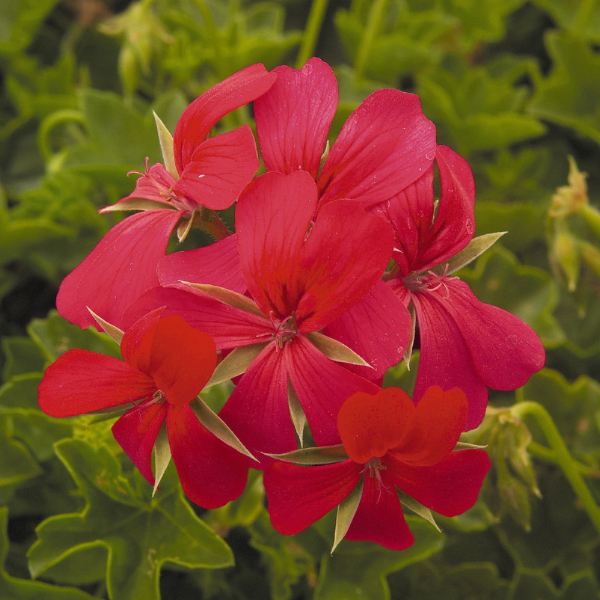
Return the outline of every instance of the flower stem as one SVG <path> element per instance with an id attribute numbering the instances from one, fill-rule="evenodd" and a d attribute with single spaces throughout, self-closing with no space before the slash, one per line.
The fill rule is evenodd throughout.
<path id="1" fill-rule="evenodd" d="M 201 220 L 199 226 L 217 241 L 225 238 L 232 234 L 231 232 L 215 211 L 207 209 L 203 211 Z"/>
<path id="2" fill-rule="evenodd" d="M 313 0 L 305 31 L 302 39 L 302 43 L 299 52 L 296 63 L 296 68 L 302 68 L 305 63 L 313 56 L 328 4 L 328 0 Z"/>
<path id="3" fill-rule="evenodd" d="M 600 509 L 584 480 L 580 471 L 580 466 L 571 456 L 557 428 L 549 414 L 540 404 L 530 401 L 516 403 L 509 411 L 520 419 L 528 415 L 533 416 L 543 432 L 550 447 L 546 448 L 537 444 L 532 448 L 539 457 L 557 464 L 562 470 L 579 500 L 584 507 L 598 532 L 600 535 Z"/>
<path id="4" fill-rule="evenodd" d="M 381 24 L 387 3 L 387 0 L 375 0 L 371 9 L 365 30 L 358 53 L 355 65 L 356 78 L 359 79 L 363 77 L 374 40 L 379 32 Z"/>

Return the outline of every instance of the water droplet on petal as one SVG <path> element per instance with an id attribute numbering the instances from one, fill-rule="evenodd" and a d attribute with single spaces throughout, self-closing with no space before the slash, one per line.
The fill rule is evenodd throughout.
<path id="1" fill-rule="evenodd" d="M 427 153 L 425 157 L 426 157 L 427 160 L 433 160 L 435 157 L 435 151 L 431 151 Z"/>

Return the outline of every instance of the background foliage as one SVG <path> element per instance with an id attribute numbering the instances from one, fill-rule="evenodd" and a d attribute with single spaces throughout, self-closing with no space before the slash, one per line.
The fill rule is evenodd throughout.
<path id="1" fill-rule="evenodd" d="M 2 336 L 2 386 L 0 390 L 0 597 L 9 600 L 159 599 L 336 599 L 587 600 L 600 597 L 600 520 L 589 511 L 600 498 L 600 217 L 596 211 L 600 181 L 600 1 L 594 0 L 340 0 L 313 2 L 312 27 L 305 29 L 311 7 L 309 0 L 0 0 L 0 332 Z M 45 366 L 72 346 L 118 355 L 116 346 L 102 335 L 67 324 L 52 309 L 59 282 L 89 252 L 118 216 L 99 216 L 96 209 L 129 194 L 134 184 L 126 172 L 143 170 L 144 158 L 160 159 L 152 113 L 154 109 L 171 130 L 187 104 L 209 86 L 250 63 L 301 65 L 313 52 L 334 66 L 340 85 L 340 104 L 332 136 L 362 99 L 374 89 L 391 86 L 420 94 L 426 115 L 436 123 L 439 142 L 452 146 L 470 161 L 477 184 L 477 234 L 507 230 L 500 243 L 461 274 L 481 299 L 512 311 L 535 328 L 547 347 L 547 367 L 516 393 L 491 393 L 493 410 L 473 439 L 488 444 L 494 465 L 477 506 L 461 517 L 441 520 L 443 533 L 416 517 L 408 517 L 417 543 L 400 554 L 366 543 L 343 542 L 332 557 L 329 553 L 334 529 L 330 516 L 301 534 L 287 539 L 273 531 L 266 514 L 260 477 L 254 473 L 242 498 L 220 509 L 206 512 L 186 502 L 173 471 L 168 473 L 156 498 L 111 438 L 109 422 L 92 423 L 88 416 L 59 421 L 46 416 L 37 407 L 36 389 Z M 575 463 L 562 463 L 536 411 L 501 409 L 526 400 L 546 408 Z M 401 365 L 389 371 L 386 382 L 410 390 L 414 374 Z M 224 119 L 224 129 L 252 120 L 246 108 Z M 593 500 L 586 505 L 568 470 L 575 471 Z M 218 406 L 229 392 L 227 388 L 213 389 L 209 401 Z M 569 156 L 588 177 L 586 181 L 569 167 Z M 571 185 L 553 198 L 556 188 Z"/>

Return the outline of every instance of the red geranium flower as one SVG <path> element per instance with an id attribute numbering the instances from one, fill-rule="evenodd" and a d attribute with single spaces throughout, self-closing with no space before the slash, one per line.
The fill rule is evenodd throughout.
<path id="1" fill-rule="evenodd" d="M 195 503 L 206 508 L 216 508 L 238 497 L 244 489 L 248 471 L 248 458 L 223 442 L 201 424 L 190 405 L 210 378 L 217 363 L 215 344 L 209 335 L 192 327 L 177 315 L 162 317 L 158 309 L 142 318 L 123 334 L 120 348 L 125 362 L 112 357 L 78 349 L 68 351 L 49 366 L 39 387 L 39 404 L 44 412 L 54 417 L 67 417 L 124 405 L 132 404 L 131 408 L 117 420 L 112 429 L 115 438 L 145 478 L 154 485 L 151 457 L 159 432 L 165 423 L 171 453 L 185 493 Z"/>
<path id="2" fill-rule="evenodd" d="M 121 328 L 123 312 L 141 293 L 159 284 L 156 268 L 159 259 L 164 256 L 169 238 L 181 217 L 192 218 L 195 211 L 204 207 L 215 210 L 229 208 L 260 167 L 254 138 L 249 125 L 208 138 L 210 131 L 223 116 L 260 96 L 272 85 L 277 75 L 267 72 L 262 64 L 256 64 L 243 69 L 211 88 L 190 104 L 177 123 L 171 148 L 164 148 L 166 165 L 159 163 L 152 165 L 138 180 L 133 193 L 105 210 L 144 210 L 125 219 L 110 230 L 89 255 L 62 283 L 57 298 L 57 309 L 62 316 L 84 328 L 95 323 L 89 312 L 88 307 L 105 320 Z"/>
<path id="3" fill-rule="evenodd" d="M 436 156 L 441 188 L 441 198 L 436 212 L 433 188 L 433 167 L 400 195 L 375 211 L 388 219 L 396 231 L 394 259 L 396 263 L 388 283 L 405 304 L 414 308 L 419 329 L 420 359 L 414 395 L 417 401 L 431 385 L 440 385 L 445 388 L 459 387 L 465 392 L 469 401 L 469 418 L 465 428 L 472 429 L 478 426 L 484 415 L 488 397 L 487 386 L 499 390 L 512 390 L 524 385 L 531 375 L 544 367 L 545 355 L 543 345 L 534 331 L 517 317 L 497 307 L 480 302 L 474 295 L 467 284 L 448 274 L 444 263 L 465 248 L 472 239 L 475 231 L 474 211 L 475 191 L 472 173 L 467 162 L 448 147 L 438 146 Z"/>
<path id="4" fill-rule="evenodd" d="M 314 466 L 301 466 L 287 462 L 276 462 L 266 468 L 264 478 L 270 516 L 274 527 L 281 533 L 289 535 L 302 531 L 349 498 L 359 485 L 363 490 L 356 499 L 355 513 L 345 533 L 345 539 L 371 541 L 394 550 L 402 550 L 412 545 L 414 539 L 405 521 L 397 487 L 403 498 L 407 495 L 425 507 L 448 517 L 459 515 L 473 506 L 490 465 L 486 451 L 475 449 L 453 451 L 467 419 L 468 404 L 462 390 L 456 389 L 446 392 L 435 386 L 426 392 L 416 407 L 406 393 L 396 388 L 383 389 L 374 395 L 359 393 L 353 395 L 342 405 L 338 417 L 338 426 L 343 446 L 348 458 L 339 462 Z"/>
<path id="5" fill-rule="evenodd" d="M 254 180 L 240 197 L 236 212 L 236 221 L 239 262 L 245 285 L 252 299 L 213 290 L 214 298 L 185 286 L 160 288 L 147 293 L 131 308 L 136 310 L 130 318 L 165 304 L 168 312 L 183 315 L 187 321 L 212 335 L 221 350 L 260 344 L 264 346 L 252 361 L 220 414 L 251 451 L 286 452 L 296 447 L 296 437 L 288 403 L 288 381 L 292 385 L 304 410 L 314 438 L 320 445 L 339 442 L 335 420 L 341 403 L 355 391 L 375 391 L 375 386 L 332 361 L 311 342 L 311 336 L 336 320 L 375 289 L 389 301 L 377 306 L 376 328 L 368 320 L 356 330 L 357 339 L 380 336 L 382 323 L 392 325 L 385 333 L 393 350 L 382 358 L 385 368 L 401 359 L 408 343 L 410 322 L 406 309 L 380 279 L 393 250 L 393 231 L 383 219 L 368 215 L 357 201 L 338 200 L 328 203 L 313 222 L 318 192 L 314 181 L 306 171 L 289 174 L 268 173 Z"/>

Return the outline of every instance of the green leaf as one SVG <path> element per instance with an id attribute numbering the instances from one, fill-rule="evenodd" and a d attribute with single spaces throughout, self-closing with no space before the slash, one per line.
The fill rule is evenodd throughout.
<path id="1" fill-rule="evenodd" d="M 6 55 L 19 54 L 30 44 L 33 36 L 45 17 L 59 0 L 0 0 L 0 13 L 3 17 L 0 21 L 0 54 Z"/>
<path id="2" fill-rule="evenodd" d="M 2 339 L 2 349 L 6 359 L 3 370 L 3 380 L 7 381 L 15 375 L 34 372 L 42 372 L 45 364 L 45 358 L 38 347 L 31 339 L 23 337 L 6 337 Z"/>
<path id="3" fill-rule="evenodd" d="M 578 32 L 577 36 L 564 32 L 550 31 L 546 35 L 546 45 L 554 64 L 550 76 L 536 82 L 536 91 L 528 107 L 528 113 L 538 118 L 544 119 L 573 129 L 600 144 L 600 58 Z"/>
<path id="4" fill-rule="evenodd" d="M 13 430 L 11 419 L 0 415 L 0 488 L 17 485 L 40 474 L 42 471 L 36 460 L 32 456 L 25 446 L 19 440 L 15 440 L 12 436 Z"/>
<path id="5" fill-rule="evenodd" d="M 51 584 L 31 581 L 10 576 L 5 570 L 4 565 L 9 549 L 9 540 L 6 531 L 8 523 L 8 509 L 0 506 L 0 597 L 6 600 L 91 600 L 91 596 L 79 590 L 70 588 L 58 587 Z"/>
<path id="6" fill-rule="evenodd" d="M 390 590 L 386 580 L 386 576 L 413 563 L 424 560 L 441 549 L 443 544 L 443 536 L 421 519 L 416 517 L 407 517 L 406 519 L 415 537 L 415 544 L 402 552 L 396 552 L 368 542 L 353 542 L 343 541 L 332 556 L 326 555 L 323 560 L 318 584 L 315 593 L 315 600 L 350 600 L 354 599 L 373 600 L 390 600 Z"/>
<path id="7" fill-rule="evenodd" d="M 143 494 L 137 494 L 122 473 L 118 462 L 105 446 L 95 448 L 81 439 L 60 441 L 56 446 L 56 452 L 76 483 L 85 501 L 85 507 L 78 513 L 53 516 L 45 520 L 37 529 L 38 539 L 28 552 L 31 572 L 36 576 L 44 574 L 57 580 L 72 579 L 79 572 L 79 584 L 85 577 L 91 552 L 98 563 L 98 569 L 104 568 L 109 597 L 121 600 L 160 599 L 159 584 L 160 571 L 167 562 L 190 568 L 221 568 L 232 564 L 232 554 L 227 545 L 195 515 L 176 481 L 163 479 L 163 489 L 151 500 L 151 486 L 143 486 Z M 70 563 L 66 577 L 60 567 L 67 558 Z"/>

